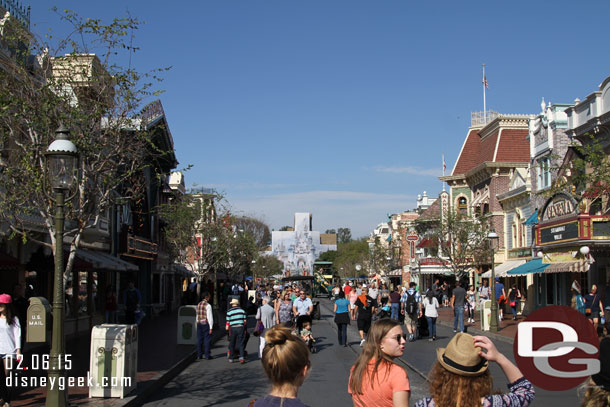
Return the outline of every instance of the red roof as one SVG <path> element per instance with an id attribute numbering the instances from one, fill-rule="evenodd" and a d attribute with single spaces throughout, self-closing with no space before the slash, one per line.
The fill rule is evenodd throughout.
<path id="1" fill-rule="evenodd" d="M 517 129 L 504 129 L 502 132 L 501 138 L 495 162 L 530 162 L 530 150 L 529 141 L 527 140 L 528 134 L 528 130 L 524 129 L 523 130 Z"/>
<path id="2" fill-rule="evenodd" d="M 528 133 L 528 129 L 507 129 L 497 130 L 493 133 L 488 135 L 482 140 L 479 134 L 479 130 L 470 129 L 468 133 L 466 140 L 458 158 L 457 162 L 452 175 L 459 175 L 464 174 L 481 164 L 485 162 L 530 162 L 529 142 L 527 139 Z M 498 143 L 498 136 L 500 139 Z"/>
<path id="3" fill-rule="evenodd" d="M 478 164 L 478 160 L 480 143 L 480 138 L 478 134 L 478 130 L 470 130 L 467 137 L 455 167 L 452 173 L 452 175 L 464 174 L 473 168 Z"/>
<path id="4" fill-rule="evenodd" d="M 421 220 L 435 220 L 440 218 L 440 199 L 436 199 L 429 208 L 426 209 L 421 215 L 418 219 Z"/>

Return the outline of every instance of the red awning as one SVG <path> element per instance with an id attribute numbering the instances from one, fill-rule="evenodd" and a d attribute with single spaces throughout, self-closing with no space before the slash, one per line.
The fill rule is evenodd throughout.
<path id="1" fill-rule="evenodd" d="M 14 269 L 19 268 L 20 264 L 19 260 L 9 255 L 4 253 L 0 253 L 0 269 Z"/>
<path id="2" fill-rule="evenodd" d="M 415 247 L 418 248 L 434 248 L 438 247 L 438 243 L 436 239 L 434 238 L 425 238 Z"/>

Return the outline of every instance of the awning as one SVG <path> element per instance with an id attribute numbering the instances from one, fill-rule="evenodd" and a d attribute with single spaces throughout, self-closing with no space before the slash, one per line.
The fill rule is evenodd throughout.
<path id="1" fill-rule="evenodd" d="M 184 277 L 194 277 L 197 275 L 192 271 L 187 269 L 184 265 L 175 263 L 171 265 L 171 268 L 176 274 L 181 275 Z"/>
<path id="2" fill-rule="evenodd" d="M 548 264 L 548 267 L 543 271 L 546 273 L 572 273 L 585 272 L 589 270 L 589 266 L 586 262 L 577 261 L 573 262 L 554 263 Z"/>
<path id="3" fill-rule="evenodd" d="M 394 270 L 390 271 L 386 274 L 389 276 L 402 276 L 402 269 L 396 269 Z"/>
<path id="4" fill-rule="evenodd" d="M 76 254 L 77 257 L 91 264 L 95 269 L 103 269 L 113 271 L 119 271 L 138 270 L 138 267 L 111 255 L 103 252 L 92 251 L 84 249 L 77 249 Z"/>
<path id="5" fill-rule="evenodd" d="M 507 276 L 511 277 L 512 276 L 523 276 L 528 274 L 537 273 L 542 273 L 550 264 L 543 264 L 541 258 L 537 258 L 526 263 L 507 272 Z"/>
<path id="6" fill-rule="evenodd" d="M 7 254 L 1 253 L 0 254 L 0 269 L 14 269 L 19 268 L 20 264 L 19 260 Z"/>
<path id="7" fill-rule="evenodd" d="M 535 210 L 533 214 L 524 222 L 524 225 L 528 225 L 529 226 L 534 225 L 538 223 L 538 210 Z"/>
<path id="8" fill-rule="evenodd" d="M 526 263 L 526 260 L 520 259 L 522 260 L 513 260 L 505 262 L 495 268 L 495 277 L 506 277 L 508 271 L 513 269 Z M 482 274 L 482 278 L 491 278 L 491 270 L 489 270 Z"/>
<path id="9" fill-rule="evenodd" d="M 420 243 L 416 245 L 416 248 L 427 248 L 438 247 L 438 243 L 433 239 L 428 238 L 424 238 Z"/>

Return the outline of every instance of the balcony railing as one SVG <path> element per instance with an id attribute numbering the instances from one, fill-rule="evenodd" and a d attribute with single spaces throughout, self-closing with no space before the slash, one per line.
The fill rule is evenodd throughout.
<path id="1" fill-rule="evenodd" d="M 12 0 L 0 0 L 0 7 L 7 11 L 29 31 L 30 29 L 30 7 L 24 8 L 19 2 Z"/>

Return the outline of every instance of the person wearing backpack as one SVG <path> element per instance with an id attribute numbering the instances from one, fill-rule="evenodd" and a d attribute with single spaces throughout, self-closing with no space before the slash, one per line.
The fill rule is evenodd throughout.
<path id="1" fill-rule="evenodd" d="M 403 295 L 401 300 L 402 306 L 401 312 L 404 316 L 406 328 L 409 334 L 409 341 L 411 342 L 415 341 L 415 336 L 418 318 L 421 317 L 422 313 L 421 302 L 422 304 L 421 296 L 416 289 L 416 283 L 410 281 L 409 288 Z"/>
<path id="2" fill-rule="evenodd" d="M 586 310 L 584 298 L 581 294 L 581 289 L 580 285 L 578 281 L 574 280 L 571 286 L 572 297 L 571 300 L 571 308 L 579 312 L 584 315 L 586 314 Z"/>
<path id="3" fill-rule="evenodd" d="M 141 294 L 139 290 L 135 286 L 133 281 L 129 281 L 128 287 L 124 292 L 124 299 L 123 297 L 125 308 L 125 320 L 126 324 L 135 324 L 136 322 L 135 314 L 140 305 L 141 301 Z"/>

